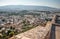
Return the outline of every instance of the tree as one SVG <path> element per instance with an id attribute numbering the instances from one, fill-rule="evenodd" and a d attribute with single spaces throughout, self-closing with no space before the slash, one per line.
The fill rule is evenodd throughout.
<path id="1" fill-rule="evenodd" d="M 10 32 L 9 35 L 9 37 L 12 37 L 14 34 L 14 32 Z"/>

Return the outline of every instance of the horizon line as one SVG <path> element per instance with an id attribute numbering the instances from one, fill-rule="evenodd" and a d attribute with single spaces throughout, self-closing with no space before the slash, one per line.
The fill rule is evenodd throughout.
<path id="1" fill-rule="evenodd" d="M 20 6 L 41 6 L 41 5 L 20 5 Z M 15 5 L 0 5 L 0 7 L 3 7 L 3 6 L 15 6 Z M 57 8 L 57 9 L 60 9 L 60 8 L 57 8 L 57 7 L 45 6 L 45 7 Z M 42 6 L 44 6 L 42 5 Z M 18 6 L 18 5 L 17 5 Z"/>

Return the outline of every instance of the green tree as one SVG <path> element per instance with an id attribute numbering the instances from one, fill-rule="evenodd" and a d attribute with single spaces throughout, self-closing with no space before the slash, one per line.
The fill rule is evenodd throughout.
<path id="1" fill-rule="evenodd" d="M 14 34 L 14 32 L 10 32 L 9 35 L 9 37 L 12 37 Z"/>

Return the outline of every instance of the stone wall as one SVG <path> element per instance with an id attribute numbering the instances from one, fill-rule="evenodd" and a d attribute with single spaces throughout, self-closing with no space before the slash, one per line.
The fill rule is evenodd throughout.
<path id="1" fill-rule="evenodd" d="M 36 26 L 38 27 L 32 29 L 25 32 L 12 37 L 12 38 L 9 39 L 49 39 L 51 27 L 52 26 L 52 22 L 48 21 L 45 27 L 40 26 Z"/>

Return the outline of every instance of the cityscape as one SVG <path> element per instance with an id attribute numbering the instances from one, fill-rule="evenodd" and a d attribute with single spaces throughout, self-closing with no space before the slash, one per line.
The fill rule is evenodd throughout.
<path id="1" fill-rule="evenodd" d="M 53 4 L 56 2 L 56 4 L 60 5 L 57 3 L 59 3 L 59 0 L 58 1 L 54 0 L 56 1 L 53 0 L 52 3 L 53 1 L 52 5 L 54 6 L 45 6 L 46 5 L 43 6 L 42 7 L 39 3 L 38 5 L 38 2 L 40 0 L 31 1 L 30 2 L 26 0 L 25 2 L 24 0 L 22 1 L 20 0 L 21 2 L 20 4 L 19 0 L 17 0 L 13 1 L 15 0 L 9 2 L 9 0 L 3 1 L 5 0 L 1 1 L 0 6 L 0 39 L 60 39 L 60 6 L 59 7 L 56 5 Z M 51 1 L 48 3 L 48 1 L 46 0 L 48 4 L 49 5 L 49 4 Z M 46 2 L 42 2 L 44 3 L 42 5 L 45 3 L 46 4 Z M 29 3 L 34 2 L 31 4 Z M 25 3 L 26 1 L 27 3 L 28 4 Z M 42 1 L 39 2 L 40 3 Z"/>

